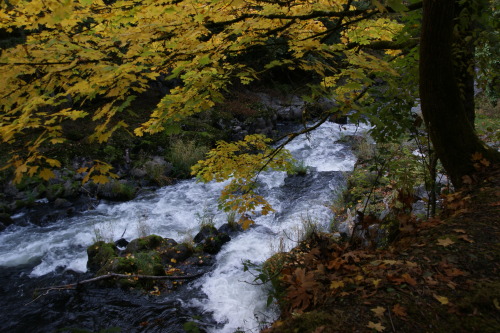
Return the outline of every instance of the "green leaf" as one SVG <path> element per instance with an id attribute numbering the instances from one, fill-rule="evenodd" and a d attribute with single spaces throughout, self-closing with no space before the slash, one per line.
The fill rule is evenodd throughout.
<path id="1" fill-rule="evenodd" d="M 206 56 L 201 57 L 198 61 L 200 65 L 206 65 L 212 62 L 211 61 L 211 60 L 209 55 L 204 55 Z"/>
<path id="2" fill-rule="evenodd" d="M 267 299 L 266 306 L 268 306 L 268 307 L 272 304 L 274 297 L 271 295 L 269 295 Z"/>
<path id="3" fill-rule="evenodd" d="M 402 0 L 388 0 L 388 4 L 394 11 L 399 12 L 407 11 L 408 9 L 402 2 Z"/>
<path id="4" fill-rule="evenodd" d="M 180 134 L 182 131 L 181 125 L 178 123 L 172 123 L 164 126 L 164 132 L 168 135 Z"/>
<path id="5" fill-rule="evenodd" d="M 372 0 L 372 2 L 377 8 L 381 13 L 386 12 L 387 10 L 382 4 L 380 1 L 376 0 Z"/>

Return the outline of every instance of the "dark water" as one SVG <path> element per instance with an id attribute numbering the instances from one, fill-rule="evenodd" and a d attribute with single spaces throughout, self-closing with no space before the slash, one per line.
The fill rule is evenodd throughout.
<path id="1" fill-rule="evenodd" d="M 52 291 L 35 293 L 34 289 L 71 283 L 92 277 L 90 275 L 72 272 L 56 272 L 32 279 L 29 275 L 34 265 L 25 265 L 12 268 L 2 267 L 0 271 L 0 332 L 24 333 L 51 332 L 78 332 L 83 329 L 92 332 L 115 328 L 119 332 L 184 332 L 191 327 L 195 327 L 202 331 L 206 329 L 216 329 L 216 323 L 210 319 L 210 314 L 203 313 L 201 309 L 187 306 L 183 301 L 193 296 L 202 297 L 200 291 L 187 285 L 181 287 L 176 291 L 166 295 L 154 296 L 136 291 L 127 291 L 116 288 L 102 288 L 88 284 L 77 290 Z"/>

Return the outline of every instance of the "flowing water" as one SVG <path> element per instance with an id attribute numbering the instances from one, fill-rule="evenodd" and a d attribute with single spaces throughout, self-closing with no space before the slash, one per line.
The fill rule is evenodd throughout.
<path id="1" fill-rule="evenodd" d="M 267 297 L 265 287 L 250 284 L 254 277 L 248 272 L 243 272 L 244 260 L 261 263 L 276 251 L 281 239 L 288 248 L 292 247 L 304 220 L 312 220 L 326 229 L 333 216 L 328 206 L 345 183 L 343 173 L 353 168 L 355 159 L 348 146 L 334 142 L 344 135 L 359 133 L 363 130 L 353 125 L 326 123 L 309 135 L 298 138 L 286 146 L 296 158 L 310 167 L 306 176 L 289 176 L 284 172 L 268 172 L 260 176 L 260 191 L 277 211 L 267 216 L 252 216 L 257 224 L 235 237 L 217 254 L 216 263 L 210 272 L 169 294 L 154 296 L 109 288 L 87 288 L 82 292 L 69 291 L 53 292 L 33 300 L 33 290 L 38 287 L 73 282 L 90 276 L 86 272 L 86 248 L 97 239 L 112 241 L 123 237 L 130 240 L 146 234 L 156 234 L 181 241 L 195 235 L 200 227 L 200 219 L 208 216 L 214 219 L 216 228 L 226 222 L 226 215 L 217 210 L 217 198 L 224 184 L 217 183 L 202 184 L 190 179 L 140 196 L 127 203 L 102 203 L 95 209 L 72 218 L 64 219 L 43 227 L 33 225 L 13 226 L 0 234 L 0 332 L 52 332 L 64 327 L 73 327 L 96 331 L 112 327 L 120 327 L 122 332 L 183 332 L 191 324 L 209 332 L 233 332 L 239 329 L 248 332 L 257 332 L 265 323 L 276 319 L 278 314 L 275 308 L 266 306 Z"/>

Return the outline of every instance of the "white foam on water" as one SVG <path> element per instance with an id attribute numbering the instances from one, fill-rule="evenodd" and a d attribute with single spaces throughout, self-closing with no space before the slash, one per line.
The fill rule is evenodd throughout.
<path id="1" fill-rule="evenodd" d="M 354 155 L 349 151 L 345 149 L 345 145 L 340 143 L 334 143 L 344 135 L 348 135 L 361 134 L 367 131 L 370 127 L 366 125 L 355 125 L 351 124 L 345 125 L 341 125 L 330 122 L 326 122 L 308 135 L 302 135 L 285 146 L 291 151 L 296 159 L 303 161 L 306 166 L 314 167 L 318 172 L 335 171 L 351 171 L 356 160 Z"/>
<path id="2" fill-rule="evenodd" d="M 200 302 L 203 308 L 211 312 L 215 320 L 220 323 L 226 323 L 222 329 L 214 329 L 213 332 L 233 332 L 239 329 L 248 332 L 259 332 L 260 320 L 271 321 L 277 318 L 276 308 L 267 308 L 267 293 L 263 287 L 254 282 L 255 277 L 248 271 L 243 272 L 243 262 L 250 259 L 254 262 L 262 262 L 272 254 L 270 244 L 274 235 L 267 232 L 265 228 L 254 228 L 247 231 L 227 244 L 217 256 L 217 267 L 212 273 L 197 282 L 208 298 Z"/>

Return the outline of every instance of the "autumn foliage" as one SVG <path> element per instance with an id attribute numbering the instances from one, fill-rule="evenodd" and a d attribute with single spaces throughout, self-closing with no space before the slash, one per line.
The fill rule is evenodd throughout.
<path id="1" fill-rule="evenodd" d="M 191 115 L 210 108 L 223 99 L 224 92 L 234 83 L 247 84 L 259 78 L 261 74 L 274 68 L 297 69 L 316 75 L 319 79 L 311 88 L 312 98 L 323 96 L 335 98 L 340 104 L 337 113 L 357 109 L 352 100 L 370 99 L 369 94 L 358 94 L 378 76 L 389 77 L 397 74 L 386 60 L 400 53 L 391 43 L 398 38 L 398 43 L 410 39 L 411 35 L 403 33 L 405 27 L 388 13 L 407 8 L 397 1 L 389 1 L 387 8 L 378 1 L 355 2 L 348 0 L 295 1 L 223 0 L 201 1 L 147 0 L 138 2 L 130 0 L 50 0 L 42 1 L 10 0 L 0 4 L 0 30 L 9 37 L 9 44 L 0 51 L 0 134 L 3 143 L 12 146 L 10 160 L 6 166 L 14 168 L 17 183 L 24 176 L 38 175 L 46 180 L 52 177 L 51 169 L 59 167 L 61 163 L 49 156 L 51 147 L 66 141 L 62 126 L 63 122 L 86 119 L 94 124 L 91 140 L 105 143 L 118 129 L 125 129 L 138 136 L 162 131 L 166 125 L 181 121 Z M 147 119 L 138 128 L 129 128 L 126 115 L 132 111 L 131 102 L 149 89 L 151 83 L 161 77 L 172 82 L 172 88 L 160 101 Z M 266 59 L 264 64 L 257 65 L 242 61 L 240 57 L 256 47 L 271 49 L 281 48 L 286 56 Z M 93 171 L 105 171 L 97 161 Z"/>

